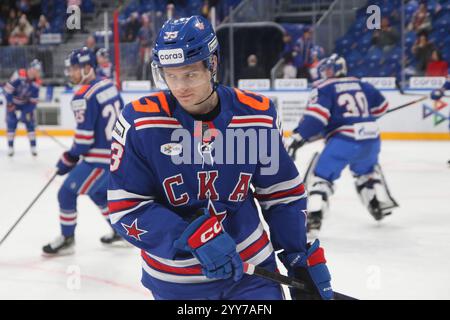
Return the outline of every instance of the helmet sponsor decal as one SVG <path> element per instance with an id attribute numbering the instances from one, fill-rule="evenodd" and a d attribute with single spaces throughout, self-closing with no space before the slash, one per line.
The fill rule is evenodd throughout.
<path id="1" fill-rule="evenodd" d="M 210 52 L 214 52 L 216 49 L 218 45 L 218 41 L 216 36 L 208 43 L 208 47 Z"/>
<path id="2" fill-rule="evenodd" d="M 185 61 L 183 50 L 180 48 L 176 49 L 164 50 L 159 50 L 158 55 L 161 65 L 168 65 L 182 63 Z"/>

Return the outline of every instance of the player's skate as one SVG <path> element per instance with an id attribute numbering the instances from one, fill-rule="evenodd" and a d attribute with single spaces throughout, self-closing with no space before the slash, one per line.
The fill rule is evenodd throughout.
<path id="1" fill-rule="evenodd" d="M 59 256 L 73 254 L 75 250 L 74 249 L 75 241 L 74 236 L 69 237 L 65 237 L 61 235 L 52 242 L 47 245 L 43 247 L 43 252 L 45 256 Z"/>
<path id="2" fill-rule="evenodd" d="M 109 246 L 128 246 L 128 242 L 123 239 L 114 229 L 111 233 L 104 236 L 100 238 L 101 243 L 102 243 Z"/>
<path id="3" fill-rule="evenodd" d="M 32 156 L 36 157 L 37 155 L 37 151 L 36 147 L 31 147 L 31 152 Z"/>
<path id="4" fill-rule="evenodd" d="M 14 148 L 13 147 L 9 147 L 8 150 L 8 156 L 10 157 L 14 156 Z"/>
<path id="5" fill-rule="evenodd" d="M 391 214 L 394 208 L 398 207 L 397 203 L 390 194 L 389 190 L 380 166 L 376 165 L 373 173 L 356 177 L 355 185 L 359 196 L 362 202 L 376 221 L 380 221 L 386 216 Z"/>

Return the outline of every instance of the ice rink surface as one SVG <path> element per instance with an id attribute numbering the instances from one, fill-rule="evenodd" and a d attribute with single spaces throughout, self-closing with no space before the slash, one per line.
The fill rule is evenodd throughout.
<path id="1" fill-rule="evenodd" d="M 450 169 L 447 165 L 450 155 L 450 142 L 384 141 L 380 161 L 393 196 L 401 206 L 393 214 L 379 223 L 374 220 L 360 202 L 356 194 L 350 172 L 346 170 L 336 184 L 329 214 L 324 220 L 319 237 L 325 250 L 334 290 L 363 299 L 450 299 Z M 0 248 L 0 299 L 152 299 L 151 293 L 140 284 L 140 267 L 139 250 L 132 248 L 107 248 L 100 243 L 99 238 L 110 230 L 99 211 L 87 197 L 80 197 L 78 204 L 79 219 L 76 234 L 76 255 L 48 259 L 41 256 L 41 247 L 54 239 L 59 233 L 57 191 L 64 178 L 58 177 L 49 187 L 43 195 Z M 0 136 L 0 239 L 4 235 L 48 180 L 63 149 L 51 139 L 44 137 L 38 139 L 38 158 L 32 158 L 26 137 L 16 138 L 16 155 L 10 159 L 6 154 L 6 139 Z M 297 164 L 301 172 L 305 171 L 307 162 L 314 151 L 321 148 L 321 142 L 316 142 L 299 150 Z M 70 138 L 56 138 L 68 146 L 72 143 Z"/>

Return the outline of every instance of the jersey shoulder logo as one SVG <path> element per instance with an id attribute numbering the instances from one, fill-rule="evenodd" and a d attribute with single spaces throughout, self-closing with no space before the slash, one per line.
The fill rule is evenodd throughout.
<path id="1" fill-rule="evenodd" d="M 137 100 L 132 101 L 131 104 L 135 112 L 152 113 L 161 113 L 161 110 L 165 112 L 167 115 L 171 116 L 171 114 L 167 100 L 167 99 L 163 91 L 160 91 L 149 96 L 141 98 Z"/>
<path id="2" fill-rule="evenodd" d="M 239 102 L 253 109 L 261 111 L 265 111 L 269 109 L 270 105 L 270 99 L 264 96 L 250 91 L 237 89 L 238 88 L 234 88 L 235 93 L 237 98 Z"/>

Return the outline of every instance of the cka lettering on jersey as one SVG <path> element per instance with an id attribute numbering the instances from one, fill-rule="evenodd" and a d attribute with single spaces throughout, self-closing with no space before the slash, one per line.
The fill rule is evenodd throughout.
<path id="1" fill-rule="evenodd" d="M 168 200 L 173 206 L 179 206 L 184 205 L 189 202 L 190 199 L 188 194 L 183 187 L 184 181 L 182 174 L 180 174 L 169 177 L 164 180 L 162 185 Z M 197 199 L 200 200 L 210 199 L 215 201 L 220 199 L 220 196 L 216 188 L 216 184 L 219 177 L 219 172 L 215 170 L 213 171 L 201 171 L 197 173 L 198 189 Z M 251 180 L 251 174 L 244 173 L 240 173 L 240 176 L 227 200 L 230 201 L 237 202 L 246 200 Z"/>

